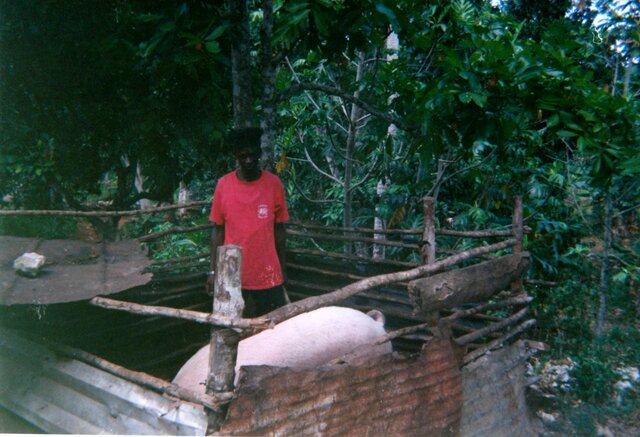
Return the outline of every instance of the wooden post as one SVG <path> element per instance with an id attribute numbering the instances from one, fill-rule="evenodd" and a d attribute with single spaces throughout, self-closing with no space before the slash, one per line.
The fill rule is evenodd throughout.
<path id="1" fill-rule="evenodd" d="M 232 318 L 241 318 L 244 307 L 241 291 L 241 273 L 242 255 L 240 246 L 230 245 L 218 247 L 216 262 L 216 277 L 213 300 L 213 313 Z M 234 371 L 236 362 L 238 345 L 240 337 L 238 332 L 232 329 L 217 329 L 213 328 L 211 332 L 209 366 L 209 372 L 206 385 L 206 394 L 213 395 L 220 393 L 234 391 Z M 216 431 L 220 427 L 227 411 L 211 411 L 209 417 L 208 434 Z"/>
<path id="2" fill-rule="evenodd" d="M 435 199 L 426 195 L 423 199 L 424 226 L 423 231 L 421 252 L 423 264 L 428 265 L 434 264 L 436 260 L 435 218 Z M 439 310 L 429 311 L 425 313 L 427 321 L 435 326 L 439 318 Z"/>
<path id="3" fill-rule="evenodd" d="M 519 253 L 523 251 L 523 238 L 524 234 L 523 215 L 523 200 L 521 196 L 516 196 L 514 199 L 513 215 L 512 220 L 512 228 L 513 238 L 517 240 L 516 244 L 513 248 L 513 253 Z"/>
<path id="4" fill-rule="evenodd" d="M 421 250 L 423 262 L 425 264 L 434 264 L 436 257 L 435 224 L 435 199 L 432 197 L 424 197 L 423 200 L 424 222 L 424 227 L 422 241 L 422 246 Z"/>
<path id="5" fill-rule="evenodd" d="M 512 222 L 512 228 L 513 238 L 517 241 L 512 250 L 512 254 L 518 254 L 523 252 L 523 238 L 524 234 L 523 213 L 523 200 L 521 196 L 516 196 L 514 199 Z M 524 292 L 523 282 L 522 278 L 517 278 L 511 285 L 511 290 L 517 294 Z"/>

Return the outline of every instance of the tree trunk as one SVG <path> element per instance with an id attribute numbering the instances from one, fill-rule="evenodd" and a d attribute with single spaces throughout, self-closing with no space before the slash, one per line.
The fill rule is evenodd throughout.
<path id="1" fill-rule="evenodd" d="M 136 162 L 136 168 L 134 180 L 134 186 L 137 193 L 141 193 L 144 192 L 144 186 L 146 178 L 143 176 L 140 161 Z M 146 209 L 151 207 L 151 201 L 147 199 L 141 199 L 137 202 L 140 209 Z"/>
<path id="2" fill-rule="evenodd" d="M 599 299 L 599 306 L 596 324 L 594 332 L 596 340 L 600 340 L 603 336 L 607 307 L 607 296 L 609 277 L 610 264 L 609 259 L 609 254 L 612 243 L 612 227 L 613 205 L 611 192 L 607 191 L 604 226 L 604 238 L 601 269 L 600 274 Z"/>
<path id="3" fill-rule="evenodd" d="M 378 201 L 380 202 L 390 183 L 389 179 L 386 176 L 383 181 L 383 179 L 379 179 L 377 186 L 377 191 Z M 381 207 L 376 205 L 376 214 L 374 218 L 374 230 L 384 230 L 386 226 L 384 220 L 381 216 Z M 383 245 L 374 244 L 373 249 L 373 253 L 372 255 L 373 259 L 385 259 L 385 246 Z M 373 238 L 377 240 L 385 240 L 386 238 L 385 234 L 381 233 L 375 233 Z"/>
<path id="4" fill-rule="evenodd" d="M 343 206 L 343 227 L 348 228 L 353 226 L 352 208 L 353 192 L 352 186 L 353 184 L 353 163 L 356 146 L 356 141 L 358 130 L 358 121 L 361 115 L 362 111 L 356 104 L 352 104 L 351 107 L 349 122 L 349 129 L 346 142 L 345 167 L 343 185 L 344 189 Z M 364 69 L 364 52 L 358 52 L 358 62 L 355 82 L 357 87 L 362 80 Z M 353 247 L 350 242 L 345 245 L 345 254 L 350 255 L 353 251 Z M 353 96 L 358 99 L 360 96 L 360 92 L 357 88 Z"/>
<path id="5" fill-rule="evenodd" d="M 247 0 L 229 0 L 230 18 L 231 18 L 229 32 L 231 44 L 232 84 L 233 108 L 233 121 L 234 127 L 249 127 L 252 125 L 253 113 L 253 106 L 251 84 L 252 84 L 251 75 L 250 34 L 249 19 Z"/>
<path id="6" fill-rule="evenodd" d="M 392 61 L 398 58 L 399 41 L 396 33 L 391 31 L 385 42 L 385 47 L 388 52 L 386 56 L 386 61 Z M 378 202 L 382 202 L 382 198 L 391 182 L 390 178 L 391 174 L 388 174 L 378 181 L 376 194 L 378 198 Z M 377 205 L 374 220 L 374 229 L 379 230 L 385 229 L 386 225 L 384 220 L 381 216 L 381 208 Z M 372 257 L 374 259 L 385 259 L 385 246 L 381 245 L 374 245 Z M 387 131 L 387 136 L 393 141 L 396 139 L 397 127 L 393 124 L 389 124 Z M 374 234 L 374 239 L 384 240 L 387 237 L 383 234 Z"/>
<path id="7" fill-rule="evenodd" d="M 262 113 L 261 126 L 263 131 L 262 142 L 262 160 L 263 168 L 271 171 L 273 169 L 275 140 L 274 125 L 275 127 L 275 98 L 276 90 L 275 86 L 276 70 L 276 66 L 273 58 L 271 41 L 273 28 L 273 0 L 263 0 L 263 19 L 261 31 L 263 92 L 262 97 Z"/>
<path id="8" fill-rule="evenodd" d="M 184 205 L 190 202 L 191 193 L 190 192 L 187 185 L 184 181 L 179 182 L 178 205 Z M 181 208 L 177 211 L 179 216 L 184 216 L 186 213 L 186 208 Z"/>

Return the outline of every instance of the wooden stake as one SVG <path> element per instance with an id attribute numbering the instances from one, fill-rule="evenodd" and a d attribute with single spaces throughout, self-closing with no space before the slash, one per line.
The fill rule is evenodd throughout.
<path id="1" fill-rule="evenodd" d="M 523 215 L 523 200 L 521 196 L 516 196 L 514 199 L 513 215 L 512 220 L 512 227 L 513 237 L 517 242 L 512 249 L 512 254 L 518 254 L 523 252 L 523 238 L 524 234 Z M 519 277 L 512 282 L 511 289 L 515 294 L 526 293 L 524 289 L 522 277 Z"/>
<path id="2" fill-rule="evenodd" d="M 523 237 L 524 233 L 523 218 L 523 200 L 521 196 L 516 196 L 514 199 L 513 215 L 512 220 L 512 226 L 513 238 L 518 242 L 513 248 L 513 253 L 519 253 L 523 251 Z"/>
<path id="3" fill-rule="evenodd" d="M 435 199 L 431 197 L 423 197 L 424 227 L 422 241 L 423 245 L 421 249 L 422 255 L 423 263 L 428 265 L 434 263 L 436 258 L 435 223 Z"/>
<path id="4" fill-rule="evenodd" d="M 218 246 L 216 262 L 216 279 L 213 300 L 213 312 L 234 319 L 241 318 L 244 307 L 244 302 L 241 291 L 241 278 L 242 256 L 241 247 L 233 245 Z M 231 329 L 214 329 L 211 332 L 209 364 L 209 372 L 206 384 L 206 394 L 212 396 L 218 393 L 232 391 L 234 387 L 235 368 L 237 356 L 237 350 L 240 337 L 238 333 Z M 208 434 L 217 431 L 220 427 L 225 416 L 225 411 L 211 411 L 209 417 Z"/>

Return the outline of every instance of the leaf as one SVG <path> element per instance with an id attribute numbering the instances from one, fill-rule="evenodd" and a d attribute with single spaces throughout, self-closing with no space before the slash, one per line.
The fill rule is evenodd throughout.
<path id="1" fill-rule="evenodd" d="M 578 114 L 582 115 L 582 116 L 585 120 L 590 122 L 594 122 L 598 120 L 596 116 L 592 113 L 588 111 L 584 110 L 580 110 L 579 109 Z"/>
<path id="2" fill-rule="evenodd" d="M 640 174 L 640 155 L 627 160 L 624 160 L 621 164 L 622 174 L 630 176 Z"/>
<path id="3" fill-rule="evenodd" d="M 471 102 L 472 98 L 471 93 L 469 92 L 463 92 L 458 95 L 459 100 L 463 103 L 465 104 L 469 104 Z"/>
<path id="4" fill-rule="evenodd" d="M 559 124 L 560 122 L 560 118 L 558 114 L 556 112 L 547 119 L 547 127 L 551 128 Z"/>
<path id="5" fill-rule="evenodd" d="M 382 3 L 376 3 L 376 10 L 386 16 L 392 26 L 393 29 L 396 30 L 400 29 L 400 25 L 398 21 L 397 17 L 394 11 Z"/>
<path id="6" fill-rule="evenodd" d="M 213 53 L 213 54 L 218 53 L 221 51 L 219 43 L 216 41 L 209 41 L 205 43 L 205 47 L 208 52 Z"/>
<path id="7" fill-rule="evenodd" d="M 576 133 L 571 131 L 565 130 L 559 130 L 557 133 L 558 136 L 562 138 L 567 138 L 576 137 L 577 135 Z"/>
<path id="8" fill-rule="evenodd" d="M 283 152 L 281 157 L 276 164 L 276 170 L 277 174 L 280 174 L 285 170 L 289 168 L 289 164 L 287 159 L 286 152 Z"/>
<path id="9" fill-rule="evenodd" d="M 387 225 L 388 228 L 391 229 L 397 227 L 404 219 L 406 215 L 407 208 L 405 204 L 403 204 L 398 207 L 394 212 Z"/>
<path id="10" fill-rule="evenodd" d="M 474 93 L 471 93 L 471 97 L 475 104 L 481 108 L 483 109 L 486 104 L 487 100 L 487 95 Z"/>
<path id="11" fill-rule="evenodd" d="M 205 39 L 205 41 L 213 41 L 220 37 L 225 31 L 225 26 L 219 26 L 213 30 L 209 34 Z"/>
<path id="12" fill-rule="evenodd" d="M 164 33 L 167 33 L 175 29 L 175 23 L 172 21 L 171 21 L 163 23 L 160 27 L 160 31 Z"/>

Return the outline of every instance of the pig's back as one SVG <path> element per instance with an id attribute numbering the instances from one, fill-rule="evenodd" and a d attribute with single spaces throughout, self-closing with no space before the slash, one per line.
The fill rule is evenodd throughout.
<path id="1" fill-rule="evenodd" d="M 325 307 L 292 318 L 279 324 L 273 329 L 264 331 L 240 342 L 238 352 L 238 367 L 245 365 L 266 365 L 299 368 L 313 368 L 350 352 L 361 345 L 370 343 L 379 337 L 385 335 L 384 324 L 359 311 L 342 307 Z M 386 345 L 384 352 L 390 352 L 390 345 Z"/>

